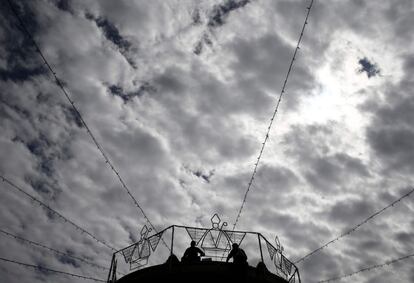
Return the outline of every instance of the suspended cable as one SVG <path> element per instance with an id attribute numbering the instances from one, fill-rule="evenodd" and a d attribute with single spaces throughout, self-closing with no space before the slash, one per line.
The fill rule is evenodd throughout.
<path id="1" fill-rule="evenodd" d="M 82 279 L 95 281 L 98 282 L 107 282 L 104 280 L 95 278 L 67 272 L 63 271 L 56 270 L 48 268 L 41 266 L 24 263 L 17 261 L 12 260 L 1 257 L 0 256 L 0 260 L 5 262 L 17 264 L 21 266 L 23 266 L 27 268 L 32 268 L 36 270 L 51 272 L 53 273 L 65 275 Z"/>
<path id="2" fill-rule="evenodd" d="M 82 262 L 91 266 L 98 268 L 102 270 L 109 270 L 109 268 L 102 266 L 86 260 L 82 258 L 60 251 L 55 249 L 36 242 L 29 240 L 0 229 L 0 233 L 2 233 L 19 241 L 21 241 L 30 245 L 42 248 L 50 251 L 58 255 L 69 257 Z"/>
<path id="3" fill-rule="evenodd" d="M 13 5 L 10 0 L 7 0 L 10 7 L 13 13 L 19 22 L 22 29 L 27 36 L 32 42 L 35 48 L 37 53 L 39 54 L 47 68 L 53 76 L 56 83 L 68 101 L 84 127 L 107 164 L 117 177 L 122 186 L 125 190 L 135 205 L 139 210 L 142 214 L 145 219 L 155 232 L 156 233 L 158 232 L 148 217 L 131 192 L 118 171 L 113 164 L 92 132 L 78 109 L 75 105 L 74 101 L 71 99 L 64 86 L 62 82 L 58 77 L 56 73 L 48 62 L 31 34 L 26 27 L 23 21 Z M 168 247 L 162 238 L 164 244 L 168 249 Z"/>
<path id="4" fill-rule="evenodd" d="M 414 254 L 410 254 L 410 255 L 405 256 L 395 259 L 388 261 L 384 263 L 375 265 L 360 269 L 360 270 L 347 274 L 341 276 L 335 277 L 328 279 L 320 281 L 318 281 L 318 283 L 322 283 L 335 281 L 340 280 L 347 277 L 351 277 L 352 276 L 360 273 L 369 271 L 387 266 L 395 263 L 401 261 L 414 257 Z"/>
<path id="5" fill-rule="evenodd" d="M 5 177 L 1 175 L 0 174 L 0 178 L 1 178 L 3 182 L 5 182 L 15 189 L 22 193 L 33 201 L 37 203 L 41 206 L 43 207 L 56 216 L 73 226 L 77 230 L 89 236 L 97 242 L 104 245 L 110 249 L 114 251 L 116 251 L 116 249 L 109 245 L 105 242 L 104 241 L 99 239 L 89 232 L 64 216 L 60 213 L 55 210 L 32 195 L 28 193 L 21 188 Z"/>
<path id="6" fill-rule="evenodd" d="M 297 264 L 303 261 L 309 257 L 320 251 L 325 248 L 329 245 L 345 236 L 349 235 L 354 232 L 363 225 L 374 218 L 379 215 L 383 212 L 392 207 L 403 199 L 411 195 L 414 191 L 414 189 L 412 189 L 412 190 L 402 196 L 385 207 L 371 215 L 358 224 L 356 225 L 352 228 L 343 233 L 334 239 L 328 242 L 296 261 L 293 263 Z"/>
<path id="7" fill-rule="evenodd" d="M 293 65 L 295 59 L 297 54 L 297 52 L 300 48 L 299 47 L 301 41 L 305 30 L 305 26 L 306 26 L 308 22 L 308 18 L 314 1 L 312 0 L 310 4 L 307 8 L 307 12 L 303 26 L 295 49 L 292 57 L 290 63 L 279 97 L 269 125 L 256 162 L 254 165 L 254 169 L 249 181 L 247 189 L 244 195 L 242 203 L 237 215 L 236 219 L 233 225 L 233 229 L 234 231 L 238 222 L 245 204 L 247 200 L 247 197 L 253 183 L 257 170 L 260 161 L 263 154 L 264 149 L 269 138 L 269 135 L 280 104 L 283 96 L 285 92 L 286 87 Z"/>

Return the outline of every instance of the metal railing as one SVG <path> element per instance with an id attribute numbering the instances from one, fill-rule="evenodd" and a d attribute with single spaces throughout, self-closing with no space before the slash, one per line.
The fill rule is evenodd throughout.
<path id="1" fill-rule="evenodd" d="M 128 264 L 129 272 L 148 266 L 151 256 L 155 257 L 158 264 L 164 263 L 168 254 L 155 256 L 158 245 L 163 236 L 170 238 L 170 246 L 168 252 L 170 256 L 174 255 L 175 247 L 174 243 L 177 243 L 177 233 L 181 233 L 185 231 L 192 241 L 195 241 L 197 246 L 206 252 L 201 261 L 223 261 L 227 256 L 231 249 L 233 243 L 237 243 L 242 248 L 252 248 L 256 241 L 259 248 L 254 250 L 261 252 L 257 257 L 259 262 L 273 262 L 275 274 L 290 283 L 301 282 L 299 271 L 296 265 L 287 258 L 283 253 L 283 248 L 276 237 L 274 245 L 267 240 L 261 233 L 246 231 L 235 231 L 223 229 L 227 226 L 226 222 L 221 223 L 220 219 L 216 213 L 211 219 L 212 224 L 212 228 L 204 228 L 176 225 L 172 225 L 157 233 L 149 236 L 150 230 L 145 225 L 141 231 L 141 237 L 139 241 L 133 244 L 115 252 L 112 258 L 110 270 L 107 282 L 112 283 L 116 282 L 116 278 L 118 263 Z M 267 256 L 263 251 L 263 246 L 267 248 Z M 246 238 L 249 238 L 248 243 L 244 244 Z M 182 243 L 183 237 L 179 237 Z"/>

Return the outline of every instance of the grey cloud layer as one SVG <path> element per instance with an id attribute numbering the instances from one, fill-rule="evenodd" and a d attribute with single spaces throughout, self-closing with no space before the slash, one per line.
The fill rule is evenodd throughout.
<path id="1" fill-rule="evenodd" d="M 208 1 L 199 3 L 152 1 L 38 1 L 16 1 L 20 12 L 94 133 L 138 200 L 157 228 L 165 227 L 173 223 L 209 226 L 209 217 L 217 211 L 230 224 L 239 207 L 298 37 L 308 1 Z M 414 68 L 411 39 L 413 1 L 384 2 L 360 1 L 316 1 L 282 105 L 240 222 L 239 229 L 256 230 L 272 239 L 278 234 L 289 258 L 296 259 L 329 240 L 403 194 L 412 182 L 413 160 L 412 139 L 414 135 L 411 73 Z M 59 92 L 30 43 L 19 30 L 7 6 L 1 8 L 0 51 L 0 171 L 27 190 L 116 247 L 125 246 L 138 239 L 144 220 L 100 155 L 74 113 Z M 411 197 L 348 238 L 342 240 L 300 265 L 302 281 L 313 282 L 413 252 L 413 201 Z M 2 226 L 12 232 L 95 261 L 106 266 L 111 257 L 109 251 L 29 202 L 6 185 L 2 184 L 1 216 Z M 307 121 L 301 113 L 310 101 L 319 99 L 328 79 L 334 78 L 335 90 L 354 83 L 341 81 L 348 58 L 326 52 L 336 46 L 350 55 L 349 45 L 342 46 L 334 39 L 343 34 L 360 49 L 351 65 L 360 88 L 353 93 L 340 93 L 344 96 L 360 95 L 358 103 L 349 102 L 364 122 L 360 125 L 347 124 L 340 116 L 354 115 L 340 112 L 336 119 L 319 122 Z M 1 238 L 0 255 L 10 258 L 102 278 L 107 274 L 75 262 L 23 246 L 11 239 Z M 0 274 L 7 282 L 70 282 L 68 278 L 39 273 L 0 263 Z M 414 273 L 408 262 L 397 267 L 398 276 L 385 270 L 360 275 L 359 280 L 369 282 L 412 282 Z M 358 60 L 366 57 L 381 68 L 381 75 L 368 79 L 358 73 Z M 401 62 L 401 75 L 394 74 L 372 49 L 374 45 L 387 55 L 393 53 L 393 63 Z M 333 78 L 320 77 L 320 71 L 327 64 Z M 194 51 L 201 41 L 200 50 Z"/>

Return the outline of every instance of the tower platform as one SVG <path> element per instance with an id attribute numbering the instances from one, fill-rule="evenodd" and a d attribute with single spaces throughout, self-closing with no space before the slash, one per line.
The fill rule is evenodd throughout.
<path id="1" fill-rule="evenodd" d="M 234 282 L 257 283 L 284 283 L 289 282 L 284 279 L 270 272 L 264 267 L 254 267 L 250 266 L 242 267 L 235 266 L 233 263 L 219 262 L 211 261 L 213 262 L 201 262 L 193 264 L 169 264 L 167 263 L 146 268 L 133 272 L 117 280 L 117 283 L 136 283 L 140 282 L 151 283 L 160 283 L 173 282 L 188 283 L 192 282 L 203 283 L 225 283 Z"/>

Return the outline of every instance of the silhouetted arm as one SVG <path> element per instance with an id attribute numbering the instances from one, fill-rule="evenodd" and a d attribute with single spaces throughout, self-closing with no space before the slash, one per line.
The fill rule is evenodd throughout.
<path id="1" fill-rule="evenodd" d="M 231 250 L 231 251 L 228 255 L 226 261 L 227 263 L 232 256 L 233 258 L 233 250 Z"/>
<path id="2" fill-rule="evenodd" d="M 199 248 L 198 247 L 198 251 L 201 256 L 205 256 L 205 255 L 204 251 Z"/>

